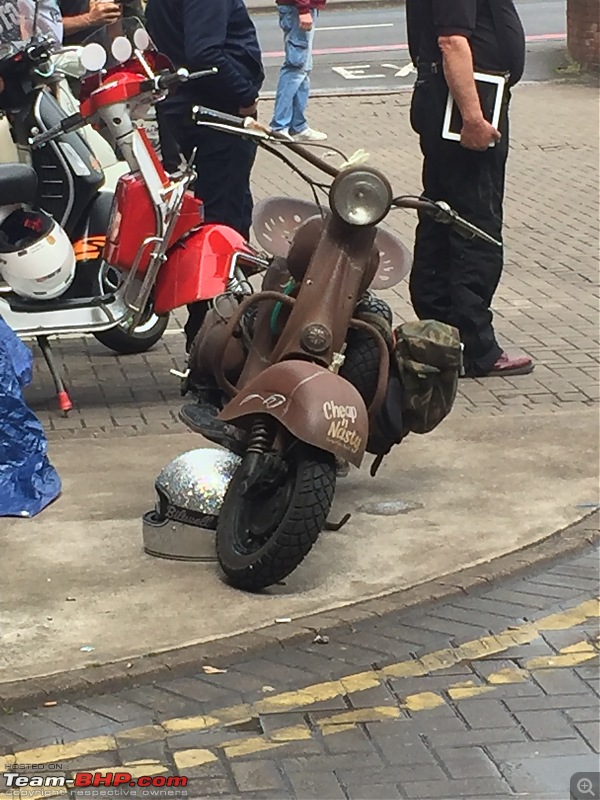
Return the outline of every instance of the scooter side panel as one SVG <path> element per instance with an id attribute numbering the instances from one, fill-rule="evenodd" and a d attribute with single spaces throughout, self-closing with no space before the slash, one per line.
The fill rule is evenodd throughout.
<path id="1" fill-rule="evenodd" d="M 211 299 L 225 291 L 233 270 L 236 254 L 249 252 L 245 239 L 233 229 L 219 224 L 207 224 L 169 250 L 168 259 L 159 271 L 155 287 L 155 312 L 160 315 L 196 301 Z"/>
<path id="2" fill-rule="evenodd" d="M 338 375 L 311 362 L 292 360 L 277 363 L 266 369 L 247 385 L 230 401 L 219 415 L 221 419 L 229 421 L 239 419 L 249 415 L 265 414 L 276 419 L 296 438 L 348 461 L 358 467 L 361 463 L 366 449 L 369 427 L 368 414 L 363 399 L 353 385 Z"/>

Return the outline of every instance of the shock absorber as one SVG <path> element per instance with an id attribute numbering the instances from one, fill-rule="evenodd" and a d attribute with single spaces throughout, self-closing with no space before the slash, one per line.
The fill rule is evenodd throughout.
<path id="1" fill-rule="evenodd" d="M 274 434 L 270 418 L 264 415 L 261 415 L 256 417 L 251 430 L 248 442 L 247 451 L 249 453 L 265 454 L 270 449 L 273 442 Z"/>

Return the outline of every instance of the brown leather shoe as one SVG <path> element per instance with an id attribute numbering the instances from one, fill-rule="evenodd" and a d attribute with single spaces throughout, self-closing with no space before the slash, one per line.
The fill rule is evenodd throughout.
<path id="1" fill-rule="evenodd" d="M 516 355 L 512 356 L 504 351 L 495 363 L 491 370 L 487 374 L 479 377 L 501 376 L 524 375 L 531 373 L 535 366 L 533 361 L 528 355 Z"/>

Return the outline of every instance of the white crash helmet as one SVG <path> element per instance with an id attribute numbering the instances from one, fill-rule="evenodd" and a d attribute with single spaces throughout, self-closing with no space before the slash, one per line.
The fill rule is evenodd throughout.
<path id="1" fill-rule="evenodd" d="M 39 300 L 50 300 L 58 297 L 68 289 L 75 275 L 76 261 L 72 245 L 63 229 L 44 211 L 16 208 L 0 222 L 0 273 L 5 281 L 15 293 L 23 297 Z"/>

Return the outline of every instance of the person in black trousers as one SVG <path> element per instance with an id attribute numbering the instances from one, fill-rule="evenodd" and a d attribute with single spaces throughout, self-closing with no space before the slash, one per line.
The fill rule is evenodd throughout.
<path id="1" fill-rule="evenodd" d="M 250 176 L 256 153 L 256 144 L 233 135 L 195 125 L 192 119 L 192 107 L 198 104 L 231 114 L 247 116 L 256 114 L 259 94 L 264 78 L 261 53 L 256 32 L 243 0 L 148 0 L 146 11 L 147 27 L 157 48 L 168 57 L 177 68 L 184 67 L 192 72 L 217 66 L 218 72 L 213 76 L 199 79 L 180 86 L 175 93 L 164 101 L 162 112 L 186 159 L 197 147 L 195 195 L 203 201 L 206 221 L 228 225 L 248 239 L 250 232 L 253 203 L 250 187 Z M 185 327 L 186 345 L 188 352 L 207 311 L 207 302 L 198 302 L 189 307 L 189 317 Z"/>
<path id="2" fill-rule="evenodd" d="M 502 236 L 504 183 L 509 144 L 509 112 L 510 90 L 522 77 L 525 57 L 525 35 L 512 0 L 407 0 L 407 21 L 410 55 L 417 69 L 417 78 L 411 104 L 411 126 L 419 135 L 423 157 L 423 194 L 431 200 L 445 200 L 461 215 L 501 241 Z M 454 229 L 422 215 L 417 228 L 410 291 L 413 308 L 420 319 L 434 319 L 458 327 L 464 346 L 465 375 L 473 377 L 525 374 L 533 370 L 533 361 L 527 356 L 508 355 L 498 344 L 493 327 L 491 305 L 503 269 L 503 250 L 477 239 L 465 239 Z M 484 117 L 474 78 L 475 71 L 508 74 L 498 131 Z M 452 141 L 441 137 L 449 90 L 460 111 L 462 120 L 461 142 Z"/>

